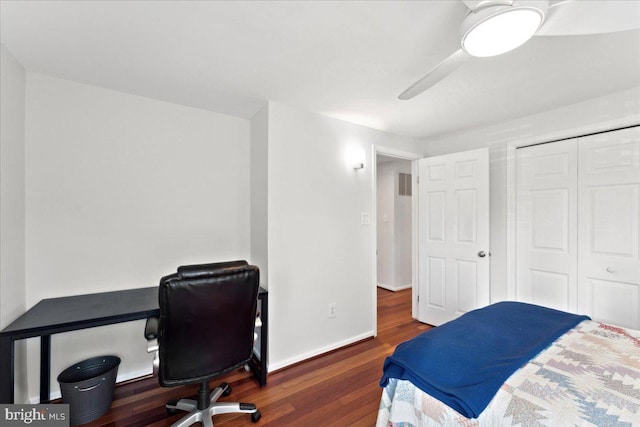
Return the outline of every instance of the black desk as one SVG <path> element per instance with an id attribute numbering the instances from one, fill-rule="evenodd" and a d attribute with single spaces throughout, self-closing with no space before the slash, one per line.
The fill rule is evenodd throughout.
<path id="1" fill-rule="evenodd" d="M 44 403 L 49 401 L 50 383 L 50 363 L 51 335 L 58 333 L 142 319 L 159 315 L 157 287 L 127 290 L 56 298 L 42 300 L 0 332 L 0 404 L 14 403 L 14 344 L 16 340 L 41 336 L 40 364 L 40 402 Z M 265 386 L 267 372 L 266 365 L 268 322 L 268 292 L 261 287 L 259 293 L 259 312 L 262 323 L 260 334 L 260 355 L 255 355 L 250 365 L 261 386 Z M 143 335 L 141 330 L 141 341 Z"/>

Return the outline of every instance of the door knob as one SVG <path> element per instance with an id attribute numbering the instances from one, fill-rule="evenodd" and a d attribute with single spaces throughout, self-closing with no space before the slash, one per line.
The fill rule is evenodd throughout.
<path id="1" fill-rule="evenodd" d="M 611 273 L 615 273 L 615 269 L 609 266 L 609 267 L 606 268 L 606 270 L 607 272 L 613 274 Z"/>
<path id="2" fill-rule="evenodd" d="M 484 251 L 479 251 L 477 255 L 479 256 L 477 257 L 484 257 L 488 254 Z"/>

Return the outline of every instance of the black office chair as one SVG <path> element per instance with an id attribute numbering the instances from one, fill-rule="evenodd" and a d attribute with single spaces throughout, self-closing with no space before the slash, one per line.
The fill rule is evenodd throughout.
<path id="1" fill-rule="evenodd" d="M 158 376 L 160 384 L 165 387 L 200 383 L 197 400 L 180 399 L 167 402 L 166 407 L 169 414 L 181 410 L 190 412 L 172 426 L 188 426 L 200 421 L 204 426 L 213 426 L 212 415 L 227 413 L 251 413 L 251 420 L 256 423 L 262 415 L 254 404 L 217 402 L 220 397 L 230 395 L 231 389 L 227 383 L 222 383 L 211 392 L 209 382 L 212 378 L 247 364 L 252 354 L 253 349 L 257 299 L 259 284 L 259 270 L 244 260 L 220 263 L 184 266 L 178 268 L 177 273 L 162 278 L 159 287 L 160 318 L 148 318 L 144 336 L 149 340 L 157 339 L 159 358 Z"/>

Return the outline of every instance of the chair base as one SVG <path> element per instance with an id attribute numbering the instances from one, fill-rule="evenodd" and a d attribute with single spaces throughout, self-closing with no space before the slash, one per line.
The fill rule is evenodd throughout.
<path id="1" fill-rule="evenodd" d="M 251 420 L 255 423 L 260 419 L 261 415 L 255 404 L 235 402 L 216 402 L 220 397 L 229 395 L 231 391 L 231 387 L 226 383 L 222 383 L 211 392 L 208 408 L 198 409 L 198 403 L 196 400 L 186 399 L 174 400 L 167 402 L 166 407 L 167 411 L 172 414 L 179 410 L 189 412 L 187 415 L 172 425 L 172 427 L 183 427 L 190 426 L 197 422 L 201 422 L 204 427 L 213 427 L 212 415 L 231 413 L 244 413 L 251 414 Z"/>

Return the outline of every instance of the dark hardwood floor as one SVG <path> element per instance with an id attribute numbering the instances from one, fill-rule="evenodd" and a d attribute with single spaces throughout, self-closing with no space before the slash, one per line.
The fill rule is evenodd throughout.
<path id="1" fill-rule="evenodd" d="M 233 390 L 231 395 L 220 400 L 252 402 L 257 405 L 262 414 L 261 420 L 255 425 L 264 427 L 281 426 L 371 426 L 375 425 L 381 393 L 378 383 L 384 359 L 398 344 L 431 327 L 411 319 L 411 290 L 392 292 L 378 288 L 378 336 L 282 370 L 269 374 L 267 386 L 261 389 L 251 375 L 241 370 L 211 381 L 212 387 L 223 381 L 229 382 Z M 183 411 L 171 417 L 165 412 L 164 405 L 165 400 L 196 396 L 197 386 L 165 388 L 159 386 L 156 378 L 148 378 L 116 386 L 112 408 L 104 416 L 85 426 L 168 426 L 183 416 Z M 254 425 L 247 414 L 228 414 L 215 416 L 213 420 L 216 426 L 247 426 Z"/>

